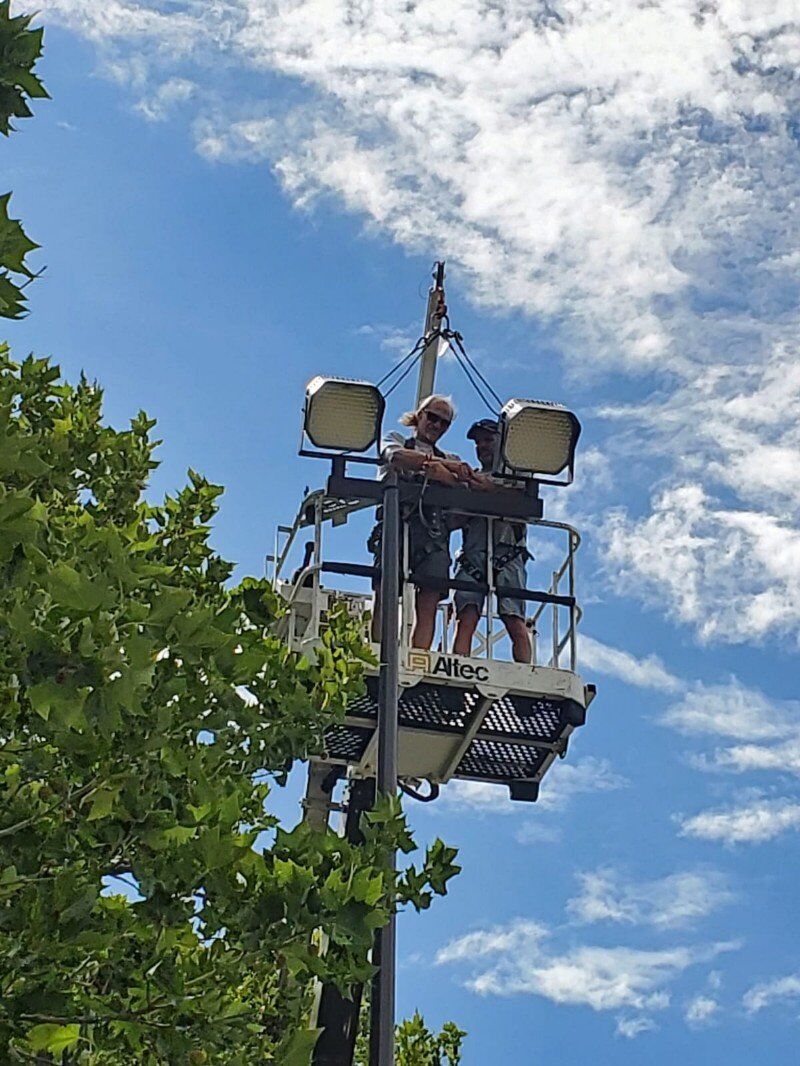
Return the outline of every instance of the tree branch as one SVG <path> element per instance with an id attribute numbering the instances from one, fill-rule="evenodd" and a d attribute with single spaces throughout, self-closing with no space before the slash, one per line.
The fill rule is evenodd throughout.
<path id="1" fill-rule="evenodd" d="M 13 825 L 0 830 L 0 839 L 14 834 L 27 828 L 54 811 L 63 804 L 70 804 L 74 801 L 84 799 L 99 787 L 100 782 L 96 778 L 82 788 L 64 797 L 60 797 L 50 806 L 26 819 Z"/>

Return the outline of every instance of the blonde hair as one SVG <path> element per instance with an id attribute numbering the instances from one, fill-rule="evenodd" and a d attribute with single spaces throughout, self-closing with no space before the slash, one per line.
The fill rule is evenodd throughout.
<path id="1" fill-rule="evenodd" d="M 455 419 L 456 413 L 455 406 L 451 397 L 439 394 L 432 394 L 422 400 L 415 410 L 407 412 L 401 416 L 399 420 L 400 424 L 409 427 L 416 427 L 420 416 L 432 403 L 437 402 L 444 403 L 450 408 L 451 414 L 451 421 Z"/>

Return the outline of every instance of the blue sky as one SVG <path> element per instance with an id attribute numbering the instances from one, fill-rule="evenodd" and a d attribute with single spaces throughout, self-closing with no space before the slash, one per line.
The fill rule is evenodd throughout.
<path id="1" fill-rule="evenodd" d="M 107 417 L 118 425 L 141 407 L 157 418 L 165 441 L 152 492 L 177 488 L 190 464 L 226 486 L 215 543 L 244 573 L 260 573 L 275 529 L 322 471 L 295 456 L 303 385 L 316 372 L 378 378 L 420 329 L 431 261 L 446 256 L 451 318 L 501 395 L 536 395 L 568 402 L 584 422 L 576 486 L 548 499 L 548 514 L 569 516 L 587 535 L 579 582 L 586 610 L 581 670 L 601 691 L 587 725 L 545 784 L 540 804 L 510 806 L 502 790 L 455 787 L 429 808 L 409 808 L 420 841 L 439 835 L 460 846 L 464 871 L 444 903 L 400 923 L 399 1007 L 468 1028 L 465 1064 L 621 1062 L 794 1062 L 800 1001 L 797 907 L 800 721 L 795 689 L 800 606 L 798 293 L 797 37 L 790 1 L 720 0 L 713 12 L 689 0 L 478 4 L 205 2 L 45 0 L 45 80 L 53 97 L 4 149 L 6 183 L 48 270 L 31 291 L 32 316 L 5 330 L 16 351 L 52 354 L 73 379 L 82 369 L 105 385 Z M 445 363 L 440 380 L 461 408 L 446 445 L 467 455 L 463 431 L 483 410 L 453 366 Z M 276 807 L 291 820 L 302 783 L 297 773 Z M 358 556 L 362 527 L 343 535 L 342 554 Z M 393 398 L 392 419 L 411 401 L 411 383 Z"/>

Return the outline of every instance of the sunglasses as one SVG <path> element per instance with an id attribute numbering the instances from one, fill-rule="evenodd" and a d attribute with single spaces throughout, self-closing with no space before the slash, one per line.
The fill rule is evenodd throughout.
<path id="1" fill-rule="evenodd" d="M 443 416 L 427 410 L 423 412 L 429 421 L 431 421 L 434 425 L 438 425 L 445 429 L 450 426 L 452 420 Z"/>

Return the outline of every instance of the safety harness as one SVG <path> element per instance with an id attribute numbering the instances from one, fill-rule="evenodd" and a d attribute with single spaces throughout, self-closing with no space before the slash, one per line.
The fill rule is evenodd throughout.
<path id="1" fill-rule="evenodd" d="M 516 545 L 503 545 L 500 550 L 493 552 L 492 568 L 494 577 L 494 583 L 497 584 L 497 577 L 508 566 L 522 556 L 526 560 L 534 558 L 524 544 Z M 485 568 L 481 568 L 469 555 L 462 550 L 459 554 L 457 562 L 459 568 L 476 582 L 482 583 L 486 580 Z"/>
<path id="2" fill-rule="evenodd" d="M 423 478 L 420 483 L 420 494 L 417 500 L 405 502 L 402 507 L 401 518 L 405 524 L 417 518 L 426 531 L 426 537 L 414 537 L 414 549 L 412 557 L 409 561 L 413 570 L 422 557 L 436 550 L 448 550 L 449 532 L 442 507 L 425 505 L 423 501 L 427 479 Z M 379 552 L 382 540 L 383 518 L 383 509 L 380 505 L 376 511 L 376 524 L 371 533 L 366 546 L 374 555 Z M 402 447 L 411 450 L 417 450 L 417 439 L 412 436 L 402 442 Z M 432 444 L 432 453 L 435 459 L 444 459 L 447 455 Z M 405 475 L 416 480 L 418 475 Z"/>

